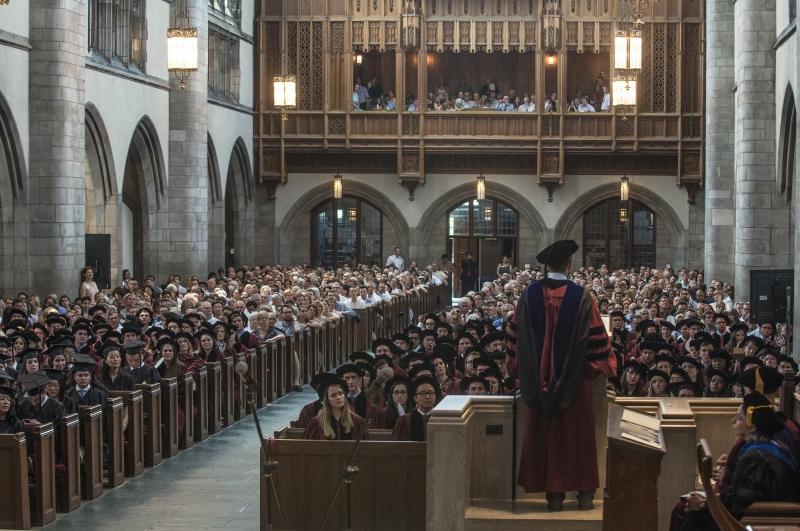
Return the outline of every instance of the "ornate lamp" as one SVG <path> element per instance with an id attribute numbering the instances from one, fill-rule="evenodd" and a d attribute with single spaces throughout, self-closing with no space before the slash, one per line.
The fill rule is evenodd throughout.
<path id="1" fill-rule="evenodd" d="M 476 196 L 477 200 L 484 200 L 486 196 L 486 191 L 485 178 L 482 173 L 477 177 Z"/>
<path id="2" fill-rule="evenodd" d="M 198 69 L 198 32 L 197 27 L 190 26 L 189 18 L 185 0 L 180 0 L 175 9 L 176 14 L 173 26 L 168 28 L 167 35 L 168 71 L 174 73 L 179 81 L 179 88 L 183 91 L 190 73 Z"/>
<path id="3" fill-rule="evenodd" d="M 619 218 L 621 223 L 627 222 L 628 218 L 629 190 L 629 179 L 625 174 L 620 181 L 620 196 L 621 206 L 619 210 Z"/>
<path id="4" fill-rule="evenodd" d="M 273 82 L 274 106 L 281 110 L 282 120 L 287 120 L 287 110 L 296 108 L 297 100 L 296 78 L 292 75 L 274 76 Z"/>
<path id="5" fill-rule="evenodd" d="M 337 173 L 333 178 L 333 193 L 334 199 L 342 199 L 342 175 Z"/>

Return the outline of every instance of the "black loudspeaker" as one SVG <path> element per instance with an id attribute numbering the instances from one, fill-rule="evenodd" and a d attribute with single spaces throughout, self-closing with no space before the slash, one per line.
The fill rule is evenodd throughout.
<path id="1" fill-rule="evenodd" d="M 92 266 L 95 271 L 94 279 L 99 289 L 110 289 L 110 254 L 111 234 L 85 234 L 85 247 L 86 265 Z"/>
<path id="2" fill-rule="evenodd" d="M 758 323 L 770 320 L 778 322 L 790 322 L 793 305 L 793 290 L 794 270 L 750 270 L 750 291 L 751 313 Z"/>

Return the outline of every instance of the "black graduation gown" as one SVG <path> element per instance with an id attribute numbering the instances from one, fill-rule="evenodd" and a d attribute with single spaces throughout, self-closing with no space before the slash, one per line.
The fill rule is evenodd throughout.
<path id="1" fill-rule="evenodd" d="M 129 374 L 122 369 L 113 383 L 109 375 L 104 373 L 100 379 L 108 391 L 131 391 L 135 390 L 134 381 L 130 374 Z"/>
<path id="2" fill-rule="evenodd" d="M 92 385 L 82 399 L 77 389 L 73 387 L 65 391 L 64 395 L 70 406 L 70 408 L 74 408 L 74 410 L 67 410 L 68 414 L 79 413 L 79 406 L 84 406 L 105 405 L 107 396 L 105 392 Z"/>
<path id="3" fill-rule="evenodd" d="M 338 421 L 334 418 L 331 419 L 332 428 L 336 436 L 333 440 L 355 440 L 359 433 L 361 433 L 361 439 L 366 440 L 369 438 L 364 419 L 353 412 L 352 416 L 353 426 L 349 433 L 345 433 L 342 429 Z M 304 434 L 304 439 L 317 440 L 325 440 L 324 433 L 319 416 L 314 416 L 309 422 Z"/>
<path id="4" fill-rule="evenodd" d="M 24 431 L 22 422 L 12 415 L 9 412 L 4 419 L 0 420 L 0 434 L 12 434 L 22 432 Z"/>
<path id="5" fill-rule="evenodd" d="M 62 402 L 49 397 L 41 407 L 34 407 L 29 398 L 26 397 L 19 402 L 17 409 L 18 409 L 18 419 L 32 419 L 44 423 L 52 422 L 57 429 L 58 425 L 65 414 L 65 408 Z"/>
<path id="6" fill-rule="evenodd" d="M 150 384 L 160 382 L 161 376 L 156 369 L 149 365 L 143 364 L 139 368 L 135 369 L 129 366 L 124 367 L 124 371 L 132 377 L 134 386 L 145 383 Z"/>
<path id="7" fill-rule="evenodd" d="M 363 391 L 354 399 L 348 398 L 351 408 L 354 412 L 362 418 L 367 418 L 368 408 L 368 403 L 366 395 Z"/>

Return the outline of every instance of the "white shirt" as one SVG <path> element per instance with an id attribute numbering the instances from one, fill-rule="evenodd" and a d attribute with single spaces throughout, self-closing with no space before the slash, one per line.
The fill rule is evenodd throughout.
<path id="1" fill-rule="evenodd" d="M 578 105 L 577 110 L 579 112 L 596 112 L 595 108 L 591 105 L 587 103 L 586 104 L 582 103 Z"/>
<path id="2" fill-rule="evenodd" d="M 387 259 L 386 266 L 393 266 L 399 271 L 404 271 L 404 260 L 402 256 L 392 254 Z"/>
<path id="3" fill-rule="evenodd" d="M 555 280 L 568 280 L 567 276 L 562 273 L 556 272 L 548 272 L 547 278 L 549 278 Z"/>
<path id="4" fill-rule="evenodd" d="M 601 105 L 601 111 L 608 111 L 610 107 L 611 101 L 611 95 L 610 93 L 606 93 L 603 95 L 603 99 Z"/>

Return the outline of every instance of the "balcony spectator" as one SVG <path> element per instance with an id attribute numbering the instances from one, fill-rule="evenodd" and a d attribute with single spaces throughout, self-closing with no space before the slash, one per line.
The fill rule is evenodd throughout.
<path id="1" fill-rule="evenodd" d="M 354 91 L 358 96 L 358 105 L 361 110 L 367 110 L 367 103 L 369 99 L 369 93 L 367 88 L 363 86 L 360 78 L 357 78 L 355 86 Z"/>
<path id="2" fill-rule="evenodd" d="M 604 72 L 600 72 L 597 78 L 594 82 L 593 87 L 593 97 L 595 102 L 602 101 L 604 93 L 603 89 L 607 87 L 607 82 Z"/>
<path id="3" fill-rule="evenodd" d="M 608 112 L 610 110 L 611 102 L 611 95 L 609 91 L 608 86 L 604 85 L 602 88 L 602 97 L 600 107 L 600 111 L 604 112 Z"/>
<path id="4" fill-rule="evenodd" d="M 466 78 L 462 76 L 458 78 L 458 82 L 455 88 L 455 92 L 461 92 L 465 93 L 469 92 L 473 92 L 473 87 L 466 82 Z"/>
<path id="5" fill-rule="evenodd" d="M 427 98 L 426 105 L 428 110 L 434 110 L 434 106 L 436 101 L 436 99 L 433 92 L 429 92 Z"/>
<path id="6" fill-rule="evenodd" d="M 545 112 L 556 112 L 559 110 L 558 99 L 558 95 L 554 92 L 545 102 L 544 108 Z"/>
<path id="7" fill-rule="evenodd" d="M 577 109 L 578 112 L 596 112 L 594 105 L 590 104 L 588 98 L 585 96 L 581 98 L 581 99 Z"/>
<path id="8" fill-rule="evenodd" d="M 577 107 L 576 100 L 577 99 L 573 98 L 568 103 L 566 111 L 569 112 L 577 112 Z"/>
<path id="9" fill-rule="evenodd" d="M 501 101 L 498 104 L 496 108 L 498 111 L 505 112 L 513 112 L 516 110 L 514 106 L 511 102 L 508 96 L 503 96 Z"/>
<path id="10" fill-rule="evenodd" d="M 391 90 L 387 92 L 385 106 L 385 110 L 390 111 L 397 111 L 397 102 L 394 94 Z"/>
<path id="11" fill-rule="evenodd" d="M 409 112 L 417 112 L 419 108 L 419 100 L 415 99 L 412 103 L 408 105 L 407 110 Z"/>
<path id="12" fill-rule="evenodd" d="M 373 76 L 369 83 L 368 82 L 367 90 L 369 98 L 369 109 L 373 109 L 379 106 L 383 95 L 383 91 L 382 87 L 379 82 L 377 76 Z"/>
<path id="13" fill-rule="evenodd" d="M 467 102 L 466 109 L 479 109 L 481 106 L 481 98 L 480 96 L 477 92 L 472 95 L 472 100 Z"/>
<path id="14" fill-rule="evenodd" d="M 359 85 L 357 83 L 354 87 L 352 94 L 352 104 L 353 110 L 357 111 L 361 110 L 359 98 L 360 98 L 358 90 Z"/>
<path id="15" fill-rule="evenodd" d="M 405 98 L 405 104 L 407 107 L 415 103 L 416 99 L 413 92 L 412 91 L 408 91 Z"/>
<path id="16" fill-rule="evenodd" d="M 448 98 L 449 94 L 449 90 L 445 82 L 445 78 L 441 78 L 435 92 L 436 100 L 442 103 Z"/>
<path id="17" fill-rule="evenodd" d="M 523 99 L 522 103 L 517 109 L 518 112 L 536 112 L 536 106 L 534 101 L 535 97 L 531 98 L 530 99 L 526 94 Z"/>
<path id="18" fill-rule="evenodd" d="M 485 84 L 481 87 L 480 92 L 481 97 L 484 95 L 489 96 L 492 92 L 499 93 L 499 88 L 496 83 L 495 83 L 488 77 Z"/>
<path id="19" fill-rule="evenodd" d="M 463 92 L 459 92 L 454 105 L 455 110 L 464 110 L 466 107 L 466 103 L 464 98 L 464 94 Z"/>

